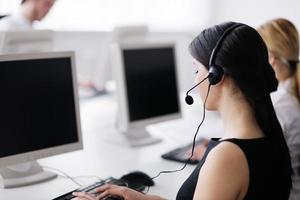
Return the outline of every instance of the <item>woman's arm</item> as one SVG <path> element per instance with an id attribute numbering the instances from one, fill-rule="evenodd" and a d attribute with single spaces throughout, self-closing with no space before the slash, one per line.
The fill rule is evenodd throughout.
<path id="1" fill-rule="evenodd" d="M 201 169 L 199 174 L 198 181 L 194 195 L 194 200 L 236 200 L 243 199 L 247 193 L 249 181 L 249 173 L 248 164 L 245 156 L 242 150 L 236 145 L 230 142 L 223 142 L 215 147 L 208 155 L 204 164 Z"/>

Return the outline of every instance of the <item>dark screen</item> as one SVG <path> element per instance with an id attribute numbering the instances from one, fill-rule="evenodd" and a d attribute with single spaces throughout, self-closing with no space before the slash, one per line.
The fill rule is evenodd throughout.
<path id="1" fill-rule="evenodd" d="M 179 112 L 177 88 L 176 73 L 174 54 L 174 48 L 160 48 L 125 50 L 123 52 L 123 56 L 125 69 L 126 83 L 128 99 L 129 115 L 130 121 L 134 121 L 171 114 Z"/>
<path id="2" fill-rule="evenodd" d="M 23 153 L 66 144 L 73 143 L 78 141 L 73 85 L 71 63 L 71 58 L 54 58 L 49 59 L 42 59 L 0 62 L 0 90 L 1 94 L 0 103 L 0 157 Z"/>

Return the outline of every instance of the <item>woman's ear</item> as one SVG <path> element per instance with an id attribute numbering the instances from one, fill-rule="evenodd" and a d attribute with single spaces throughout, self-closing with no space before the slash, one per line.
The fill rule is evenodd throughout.
<path id="1" fill-rule="evenodd" d="M 217 85 L 222 85 L 225 81 L 226 78 L 227 80 L 227 76 L 224 74 L 223 74 L 221 79 Z"/>
<path id="2" fill-rule="evenodd" d="M 234 80 L 229 76 L 225 74 L 222 76 L 222 77 L 221 81 L 216 85 L 223 88 L 224 88 L 223 86 L 225 86 L 225 88 L 230 88 L 230 90 L 236 91 L 234 90 L 236 90 L 236 86 Z"/>
<path id="3" fill-rule="evenodd" d="M 269 54 L 269 64 L 270 62 L 271 66 L 274 66 L 276 63 L 276 59 L 274 55 L 270 53 Z"/>

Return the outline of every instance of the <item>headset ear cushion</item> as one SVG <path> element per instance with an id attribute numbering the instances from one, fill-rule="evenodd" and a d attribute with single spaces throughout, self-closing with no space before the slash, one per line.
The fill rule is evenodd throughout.
<path id="1" fill-rule="evenodd" d="M 224 76 L 224 71 L 221 67 L 217 66 L 210 66 L 209 71 L 208 79 L 210 84 L 213 85 L 215 85 L 221 81 L 223 74 Z"/>

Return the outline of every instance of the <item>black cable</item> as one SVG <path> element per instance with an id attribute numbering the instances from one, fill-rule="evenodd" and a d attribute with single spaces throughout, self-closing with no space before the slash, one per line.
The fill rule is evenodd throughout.
<path id="1" fill-rule="evenodd" d="M 155 176 L 151 178 L 152 180 L 158 177 L 162 174 L 167 173 L 172 173 L 176 172 L 181 171 L 186 167 L 188 163 L 191 159 L 193 157 L 195 145 L 198 132 L 205 119 L 205 108 L 208 97 L 210 91 L 211 83 L 210 85 L 209 83 L 207 92 L 204 103 L 203 104 L 203 116 L 201 121 L 197 128 L 196 132 L 193 139 L 192 152 L 191 156 L 186 161 L 182 168 L 175 170 L 169 170 L 161 171 Z"/>

